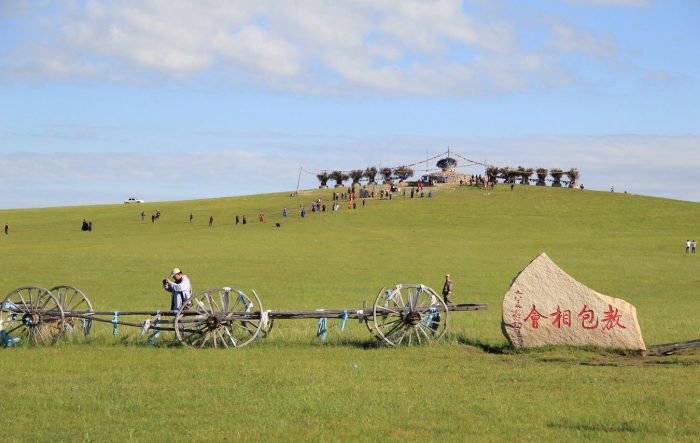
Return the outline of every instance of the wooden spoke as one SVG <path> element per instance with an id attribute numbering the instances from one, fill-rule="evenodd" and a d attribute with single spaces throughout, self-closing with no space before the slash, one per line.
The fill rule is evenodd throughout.
<path id="1" fill-rule="evenodd" d="M 53 296 L 50 291 L 43 288 L 26 286 L 18 288 L 8 294 L 0 306 L 0 329 L 3 338 L 0 345 L 9 346 L 15 346 L 27 343 L 31 345 L 48 344 L 54 344 L 59 338 L 65 322 L 64 312 L 58 299 Z"/>
<path id="2" fill-rule="evenodd" d="M 233 288 L 220 288 L 201 291 L 192 297 L 192 307 L 188 308 L 183 307 L 176 315 L 174 323 L 175 334 L 178 340 L 189 346 L 202 348 L 207 347 L 233 349 L 245 346 L 251 342 L 260 335 L 262 324 L 262 306 L 259 298 L 254 291 L 249 295 Z M 196 312 L 194 324 L 192 320 L 192 308 Z M 185 311 L 189 310 L 189 316 Z"/>

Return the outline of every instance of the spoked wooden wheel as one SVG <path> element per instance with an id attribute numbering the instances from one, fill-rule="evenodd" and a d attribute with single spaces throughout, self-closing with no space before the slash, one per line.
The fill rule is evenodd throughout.
<path id="1" fill-rule="evenodd" d="M 381 339 L 378 333 L 375 332 L 374 326 L 374 322 L 372 319 L 372 310 L 368 309 L 364 309 L 364 324 L 371 334 L 375 336 L 379 339 Z M 387 288 L 383 286 L 378 292 L 375 301 L 375 305 L 377 300 L 382 294 L 386 294 Z M 365 306 L 363 302 L 363 309 Z"/>
<path id="2" fill-rule="evenodd" d="M 176 315 L 174 326 L 177 339 L 189 346 L 202 348 L 207 347 L 239 348 L 245 346 L 254 340 L 260 333 L 262 325 L 262 306 L 259 298 L 253 289 L 249 295 L 233 288 L 222 288 L 201 291 L 191 298 L 190 303 L 183 306 Z"/>
<path id="3" fill-rule="evenodd" d="M 71 286 L 62 285 L 53 287 L 49 290 L 59 302 L 64 312 L 65 321 L 64 322 L 64 332 L 69 333 L 79 333 L 84 335 L 88 335 L 91 329 L 92 323 L 92 319 L 81 318 L 73 317 L 71 314 L 79 313 L 85 315 L 89 315 L 89 313 L 94 312 L 89 300 L 83 292 L 78 289 Z"/>
<path id="4" fill-rule="evenodd" d="M 379 293 L 374 303 L 373 314 L 374 334 L 380 339 L 392 346 L 429 344 L 438 341 L 444 334 L 447 328 L 448 320 L 448 313 L 447 306 L 434 290 L 426 286 L 418 284 L 399 284 L 393 288 Z"/>
<path id="5" fill-rule="evenodd" d="M 28 286 L 18 288 L 7 295 L 0 307 L 0 341 L 5 347 L 24 343 L 35 344 L 53 344 L 57 341 L 64 326 L 64 313 L 58 300 L 50 292 L 43 288 Z"/>

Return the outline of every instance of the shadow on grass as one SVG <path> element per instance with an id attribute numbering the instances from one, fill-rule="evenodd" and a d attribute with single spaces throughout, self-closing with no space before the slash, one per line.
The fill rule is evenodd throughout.
<path id="1" fill-rule="evenodd" d="M 572 429 L 583 432 L 604 433 L 642 433 L 646 434 L 653 433 L 658 434 L 659 431 L 650 430 L 647 426 L 642 427 L 642 426 L 627 422 L 613 423 L 577 423 L 570 420 L 566 420 L 561 423 L 557 423 L 551 422 L 547 424 L 547 428 Z"/>
<path id="2" fill-rule="evenodd" d="M 455 338 L 459 344 L 474 347 L 480 349 L 484 352 L 491 354 L 513 354 L 519 351 L 515 349 L 509 344 L 505 343 L 506 344 L 495 345 L 463 336 L 464 335 L 459 335 Z"/>

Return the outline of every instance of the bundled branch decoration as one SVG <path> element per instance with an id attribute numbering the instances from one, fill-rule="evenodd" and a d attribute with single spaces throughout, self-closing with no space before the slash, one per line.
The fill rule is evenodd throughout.
<path id="1" fill-rule="evenodd" d="M 414 170 L 406 166 L 400 166 L 396 168 L 395 167 L 394 172 L 395 176 L 401 181 L 404 181 L 414 175 Z"/>
<path id="2" fill-rule="evenodd" d="M 322 171 L 315 176 L 320 180 L 320 184 L 319 188 L 325 188 L 327 187 L 327 183 L 330 178 L 330 174 L 326 171 Z"/>
<path id="3" fill-rule="evenodd" d="M 570 170 L 566 172 L 566 174 L 569 179 L 569 188 L 573 188 L 577 185 L 580 175 L 579 171 L 575 168 L 571 168 Z"/>
<path id="4" fill-rule="evenodd" d="M 515 177 L 519 176 L 518 175 L 518 170 L 512 168 L 508 166 L 502 168 L 501 169 L 500 167 L 499 172 L 505 183 L 515 183 Z"/>
<path id="5" fill-rule="evenodd" d="M 540 167 L 536 169 L 536 172 L 538 179 L 536 183 L 537 186 L 546 186 L 546 180 L 548 173 L 549 175 L 549 170 L 546 168 Z"/>
<path id="6" fill-rule="evenodd" d="M 351 170 L 348 175 L 351 180 L 352 178 L 352 185 L 359 184 L 360 180 L 364 177 L 365 173 L 365 171 L 360 169 L 354 169 L 356 170 Z"/>
<path id="7" fill-rule="evenodd" d="M 343 182 L 348 179 L 349 179 L 349 176 L 341 171 L 337 170 L 330 172 L 329 178 L 334 181 L 336 182 L 336 183 L 335 187 L 339 187 L 343 186 Z"/>
<path id="8" fill-rule="evenodd" d="M 382 168 L 379 172 L 381 175 L 384 183 L 388 183 L 391 182 L 392 178 L 394 172 L 392 168 L 386 167 Z"/>
<path id="9" fill-rule="evenodd" d="M 378 173 L 378 169 L 375 167 L 369 167 L 365 169 L 364 173 L 364 177 L 368 179 L 369 184 L 373 184 L 376 183 L 376 177 Z"/>
<path id="10" fill-rule="evenodd" d="M 520 166 L 518 166 L 517 171 L 517 173 L 520 178 L 520 184 L 523 185 L 529 185 L 530 183 L 530 178 L 534 172 L 534 168 L 527 168 Z"/>
<path id="11" fill-rule="evenodd" d="M 495 166 L 488 166 L 486 170 L 486 174 L 488 178 L 488 180 L 492 183 L 496 183 L 496 179 L 499 173 L 499 168 Z"/>
<path id="12" fill-rule="evenodd" d="M 550 174 L 553 180 L 552 187 L 561 187 L 561 180 L 564 174 L 564 171 L 558 168 L 554 168 L 550 170 Z"/>

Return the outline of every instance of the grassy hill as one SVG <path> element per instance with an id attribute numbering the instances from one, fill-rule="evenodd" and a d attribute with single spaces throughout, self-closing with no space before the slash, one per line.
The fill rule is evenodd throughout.
<path id="1" fill-rule="evenodd" d="M 489 303 L 489 311 L 454 314 L 445 343 L 427 348 L 391 349 L 373 346 L 375 340 L 355 321 L 341 335 L 337 322 L 330 322 L 329 344 L 317 344 L 314 321 L 278 321 L 270 338 L 235 352 L 168 347 L 165 333 L 156 349 L 145 346 L 136 332 L 123 329 L 115 339 L 109 327 L 98 327 L 89 343 L 63 343 L 53 348 L 0 349 L 0 370 L 13 384 L 8 412 L 14 417 L 19 439 L 58 437 L 65 440 L 197 439 L 362 440 L 417 438 L 456 440 L 478 437 L 533 439 L 621 437 L 628 439 L 691 438 L 698 434 L 700 375 L 697 354 L 653 360 L 592 350 L 564 349 L 511 352 L 500 330 L 501 300 L 515 274 L 543 251 L 575 278 L 598 291 L 635 304 L 647 346 L 700 338 L 699 256 L 685 256 L 685 239 L 699 236 L 700 204 L 630 195 L 521 186 L 513 191 L 502 185 L 489 194 L 473 188 L 440 188 L 429 199 L 395 196 L 393 200 L 370 200 L 353 210 L 341 205 L 340 212 L 310 213 L 311 201 L 330 198 L 331 190 L 301 192 L 297 197 L 278 194 L 192 201 L 0 211 L 0 222 L 10 224 L 10 235 L 0 237 L 0 291 L 6 293 L 18 286 L 70 284 L 84 290 L 97 310 L 167 309 L 169 301 L 159 282 L 174 265 L 183 268 L 197 289 L 226 286 L 257 289 L 265 309 L 302 309 L 360 307 L 365 299 L 370 304 L 380 288 L 403 282 L 420 282 L 439 289 L 446 271 L 454 277 L 456 302 Z M 93 233 L 79 230 L 83 217 L 93 221 Z M 233 217 L 246 214 L 249 224 L 235 226 Z M 151 224 L 150 213 L 161 210 L 162 218 Z M 297 207 L 304 202 L 308 215 L 302 220 Z M 264 211 L 265 224 L 256 220 Z"/>

